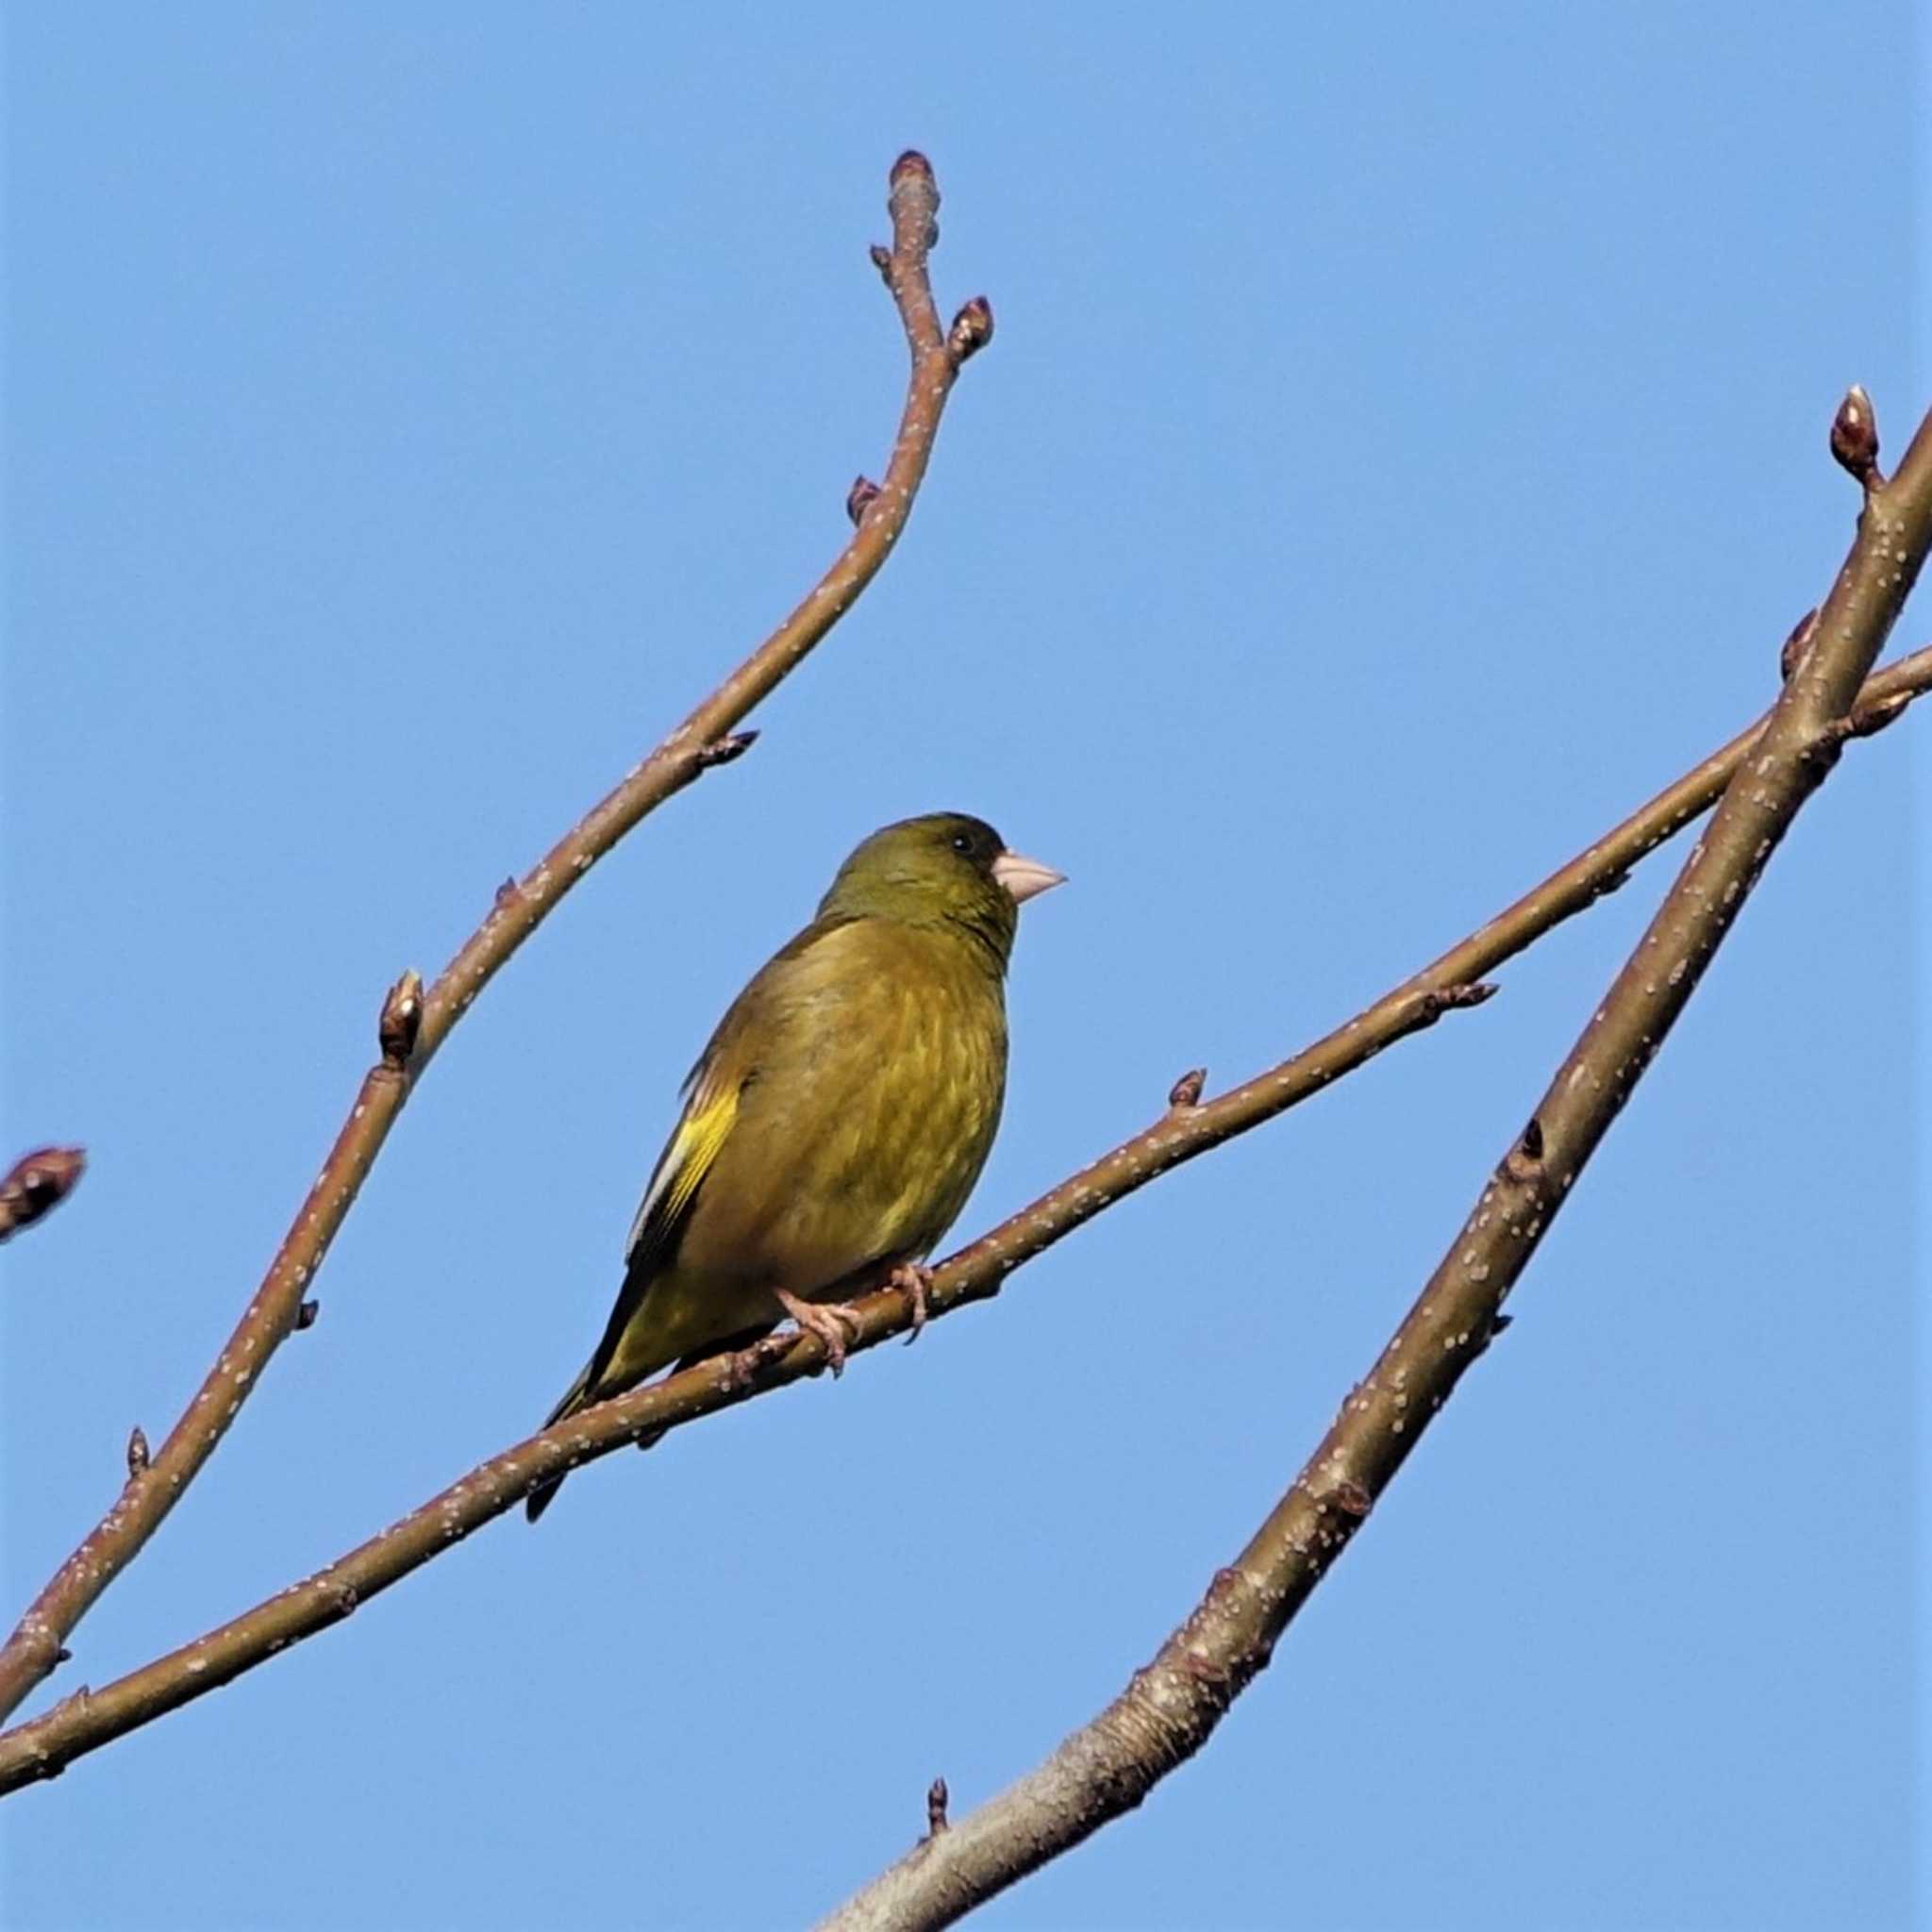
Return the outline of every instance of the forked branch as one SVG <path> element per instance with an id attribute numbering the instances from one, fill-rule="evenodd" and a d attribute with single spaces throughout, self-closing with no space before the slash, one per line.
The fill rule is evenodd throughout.
<path id="1" fill-rule="evenodd" d="M 60 1771 L 73 1759 L 201 1695 L 334 1623 L 572 1466 L 818 1372 L 825 1363 L 820 1343 L 787 1333 L 592 1407 L 500 1454 L 349 1555 L 211 1632 L 96 1691 L 68 1699 L 42 1718 L 0 1735 L 0 1794 Z M 1123 1196 L 1174 1166 L 1280 1113 L 1452 1008 L 1476 1004 L 1489 991 L 1480 978 L 1621 882 L 1628 869 L 1709 806 L 1756 746 L 1767 721 L 1759 721 L 1449 953 L 1309 1049 L 1205 1104 L 1199 1069 L 1181 1076 L 1157 1122 L 944 1262 L 934 1274 L 925 1297 L 931 1317 L 996 1294 L 1009 1273 Z M 1932 648 L 1895 663 L 1867 682 L 1852 717 L 1869 731 L 1932 686 Z M 911 1295 L 894 1288 L 865 1297 L 854 1352 L 874 1346 L 911 1327 Z"/>
<path id="2" fill-rule="evenodd" d="M 784 622 L 525 874 L 502 888 L 492 908 L 431 986 L 407 974 L 383 1008 L 379 1061 L 368 1072 L 318 1177 L 248 1306 L 200 1388 L 157 1451 L 39 1594 L 0 1652 L 0 1719 L 10 1713 L 64 1656 L 64 1641 L 95 1600 L 140 1551 L 207 1461 L 282 1341 L 313 1320 L 308 1291 L 416 1080 L 485 985 L 591 868 L 645 816 L 705 772 L 741 754 L 754 736 L 733 729 L 818 644 L 880 570 L 906 525 L 932 451 L 943 408 L 960 365 L 992 332 L 985 298 L 969 303 L 949 336 L 936 310 L 927 272 L 940 198 L 930 165 L 908 151 L 891 175 L 891 245 L 874 250 L 908 341 L 911 368 L 899 426 L 884 479 L 856 519 L 856 531 L 831 566 Z"/>
<path id="3" fill-rule="evenodd" d="M 1431 1420 L 1507 1320 L 1501 1307 L 1580 1174 L 1671 1029 L 1794 815 L 1833 765 L 1845 740 L 1888 719 L 1859 688 L 1909 593 L 1932 540 L 1932 416 L 1928 416 L 1891 482 L 1879 477 L 1869 401 L 1855 390 L 1834 423 L 1832 449 L 1867 491 L 1857 537 L 1761 735 L 1735 766 L 1715 815 L 1626 964 L 1497 1168 L 1407 1318 L 1267 1520 L 1189 1617 L 1108 1707 L 1006 1791 L 926 1839 L 824 1923 L 823 1932 L 929 1932 L 958 1918 L 1141 1802 L 1157 1782 L 1198 1751 L 1369 1514 Z"/>

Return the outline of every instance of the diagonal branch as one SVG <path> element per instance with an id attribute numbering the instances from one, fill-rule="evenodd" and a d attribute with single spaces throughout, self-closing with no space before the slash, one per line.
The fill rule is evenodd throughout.
<path id="1" fill-rule="evenodd" d="M 0 1795 L 62 1771 L 69 1762 L 218 1687 L 340 1620 L 568 1468 L 815 1373 L 825 1364 L 820 1343 L 787 1333 L 597 1406 L 488 1460 L 395 1524 L 316 1574 L 96 1692 L 76 1693 L 40 1719 L 0 1735 Z M 1203 1106 L 1198 1074 L 1183 1075 L 1161 1119 L 950 1258 L 935 1272 L 926 1293 L 930 1317 L 997 1294 L 1008 1274 L 1121 1197 L 1175 1165 L 1287 1109 L 1452 1008 L 1482 998 L 1475 975 L 1498 966 L 1620 882 L 1625 871 L 1711 804 L 1756 744 L 1767 722 L 1760 720 L 1476 933 L 1313 1047 Z M 1869 735 L 1932 687 L 1932 647 L 1876 674 L 1860 691 L 1852 729 Z M 910 1295 L 894 1288 L 863 1298 L 856 1354 L 911 1327 Z"/>
<path id="2" fill-rule="evenodd" d="M 1266 1522 L 1156 1657 L 1100 1715 L 1067 1738 L 1042 1764 L 942 1833 L 934 1832 L 824 1922 L 820 1932 L 925 1932 L 950 1924 L 1141 1802 L 1157 1782 L 1199 1750 L 1369 1513 L 1433 1417 L 1507 1321 L 1500 1308 L 1578 1176 L 1673 1026 L 1786 829 L 1859 726 L 1855 699 L 1932 545 L 1932 416 L 1927 416 L 1892 483 L 1878 478 L 1869 402 L 1855 389 L 1834 423 L 1833 452 L 1865 484 L 1867 502 L 1850 555 L 1801 649 L 1784 694 L 1662 905 L 1397 1332 Z"/>
<path id="3" fill-rule="evenodd" d="M 818 644 L 880 570 L 904 528 L 927 466 L 944 406 L 961 363 L 991 336 L 991 312 L 982 296 L 965 305 L 948 336 L 940 323 L 927 275 L 940 195 L 925 158 L 908 151 L 893 165 L 891 179 L 891 246 L 873 250 L 904 325 L 912 362 L 900 425 L 883 483 L 854 509 L 855 533 L 826 573 L 777 628 L 522 878 L 505 885 L 489 914 L 426 991 L 414 974 L 405 975 L 384 1007 L 379 1034 L 382 1058 L 367 1074 L 320 1174 L 251 1301 L 201 1387 L 153 1457 L 35 1599 L 0 1652 L 0 1718 L 12 1711 L 61 1658 L 65 1637 L 159 1525 L 215 1448 L 276 1348 L 313 1316 L 304 1297 L 417 1078 L 480 991 L 590 868 L 644 817 L 711 767 L 740 756 L 756 735 L 733 729 Z"/>
<path id="4" fill-rule="evenodd" d="M 77 1147 L 44 1146 L 21 1157 L 0 1179 L 0 1242 L 39 1222 L 71 1193 L 81 1178 L 86 1167 L 85 1150 Z"/>

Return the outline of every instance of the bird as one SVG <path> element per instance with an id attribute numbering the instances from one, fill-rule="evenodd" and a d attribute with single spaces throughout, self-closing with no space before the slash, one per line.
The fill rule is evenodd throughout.
<path id="1" fill-rule="evenodd" d="M 850 1299 L 891 1281 L 913 1292 L 915 1327 L 924 1314 L 924 1261 L 963 1207 L 991 1148 L 1003 1107 L 1008 1058 L 1005 981 L 1022 904 L 1065 881 L 1062 873 L 1009 849 L 989 823 L 964 812 L 936 812 L 899 821 L 870 834 L 843 860 L 811 920 L 754 975 L 725 1012 L 682 1087 L 683 1108 L 652 1173 L 627 1238 L 624 1283 L 597 1347 L 545 1423 L 546 1427 L 668 1369 L 751 1344 L 789 1317 L 823 1343 L 835 1375 L 858 1327 Z M 529 1494 L 525 1514 L 537 1522 L 563 1479 L 560 1475 Z"/>

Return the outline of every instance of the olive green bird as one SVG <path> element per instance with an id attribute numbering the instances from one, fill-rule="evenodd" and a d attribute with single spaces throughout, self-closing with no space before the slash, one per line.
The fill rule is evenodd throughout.
<path id="1" fill-rule="evenodd" d="M 836 1374 L 851 1338 L 850 1298 L 895 1278 L 921 1291 L 920 1265 L 959 1212 L 988 1157 L 1001 1112 L 1008 1051 L 1003 989 L 1022 902 L 1063 881 L 1061 874 L 1008 850 L 990 824 L 965 814 L 937 813 L 890 824 L 862 841 L 841 867 L 814 919 L 755 975 L 727 1010 L 685 1084 L 683 1111 L 654 1170 L 630 1232 L 624 1283 L 601 1341 L 547 1422 L 555 1423 L 672 1366 L 747 1344 L 789 1316 L 823 1341 Z M 525 1507 L 534 1523 L 556 1492 L 556 1483 L 534 1491 Z"/>

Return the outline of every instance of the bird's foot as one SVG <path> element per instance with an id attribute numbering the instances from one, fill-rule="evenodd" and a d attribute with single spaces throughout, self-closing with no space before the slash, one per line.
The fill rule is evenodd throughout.
<path id="1" fill-rule="evenodd" d="M 908 1346 L 917 1340 L 928 1319 L 929 1313 L 927 1293 L 931 1278 L 931 1271 L 916 1263 L 901 1263 L 887 1278 L 886 1286 L 902 1290 L 910 1295 L 911 1324 L 906 1341 Z"/>
<path id="2" fill-rule="evenodd" d="M 750 1392 L 757 1385 L 758 1372 L 789 1351 L 794 1338 L 789 1335 L 768 1333 L 729 1353 L 726 1374 L 729 1386 L 736 1392 Z"/>
<path id="3" fill-rule="evenodd" d="M 782 1290 L 776 1290 L 775 1297 L 800 1330 L 818 1339 L 825 1350 L 828 1365 L 835 1378 L 841 1374 L 850 1343 L 857 1340 L 863 1321 L 856 1309 L 842 1303 L 815 1304 L 805 1301 Z"/>

